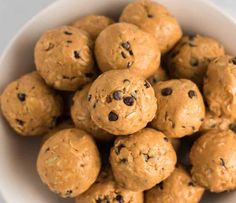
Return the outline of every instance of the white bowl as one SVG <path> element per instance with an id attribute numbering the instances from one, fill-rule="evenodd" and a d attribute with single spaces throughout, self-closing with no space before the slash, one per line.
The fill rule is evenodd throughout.
<path id="1" fill-rule="evenodd" d="M 59 0 L 41 12 L 29 21 L 17 34 L 3 54 L 0 60 L 0 91 L 0 93 L 9 82 L 34 69 L 33 56 L 33 50 L 35 42 L 43 32 L 51 28 L 68 23 L 81 16 L 88 14 L 102 14 L 114 17 L 118 17 L 121 10 L 130 0 Z M 6 203 L 54 203 L 75 202 L 72 200 L 64 200 L 51 193 L 41 182 L 37 174 L 35 166 L 36 159 L 39 148 L 40 138 L 26 138 L 18 136 L 11 130 L 3 118 L 0 116 L 0 192 Z M 236 23 L 219 9 L 206 0 L 159 0 L 159 2 L 167 6 L 172 13 L 178 18 L 185 32 L 192 33 L 198 33 L 208 35 L 214 37 L 222 42 L 228 52 L 236 55 L 236 47 L 234 43 L 236 32 Z M 208 203 L 212 202 L 217 203 L 236 203 L 236 192 L 219 194 L 206 194 L 201 202 Z"/>

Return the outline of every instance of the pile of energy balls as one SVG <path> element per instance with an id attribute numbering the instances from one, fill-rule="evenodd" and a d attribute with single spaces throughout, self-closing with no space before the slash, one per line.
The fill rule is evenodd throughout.
<path id="1" fill-rule="evenodd" d="M 201 35 L 182 36 L 181 26 L 163 5 L 145 0 L 129 3 L 122 12 L 118 23 L 106 16 L 92 15 L 83 17 L 69 25 L 56 28 L 45 32 L 37 42 L 34 52 L 36 71 L 27 74 L 9 84 L 1 95 L 1 111 L 10 125 L 19 135 L 26 136 L 44 135 L 37 160 L 37 170 L 42 181 L 52 191 L 64 198 L 76 198 L 76 203 L 198 203 L 206 189 L 217 193 L 236 189 L 236 137 L 235 133 L 236 105 L 236 58 L 226 55 L 223 46 L 213 38 Z"/>

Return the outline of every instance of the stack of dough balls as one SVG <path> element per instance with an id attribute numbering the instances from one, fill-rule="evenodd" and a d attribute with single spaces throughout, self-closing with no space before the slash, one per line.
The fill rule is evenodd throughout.
<path id="1" fill-rule="evenodd" d="M 194 203 L 200 202 L 205 190 L 216 193 L 236 189 L 236 101 L 236 58 L 225 54 L 224 48 L 218 40 L 211 37 L 198 34 L 191 36 L 183 35 L 180 25 L 174 16 L 162 5 L 146 0 L 139 0 L 126 5 L 122 12 L 118 23 L 105 15 L 92 15 L 84 16 L 67 25 L 51 29 L 42 34 L 35 46 L 34 55 L 36 70 L 26 74 L 7 85 L 0 97 L 0 104 L 2 115 L 17 134 L 27 137 L 42 136 L 37 162 L 37 171 L 43 183 L 53 192 L 64 198 L 75 198 L 76 203 Z M 190 148 L 188 153 L 181 152 L 186 147 Z"/>

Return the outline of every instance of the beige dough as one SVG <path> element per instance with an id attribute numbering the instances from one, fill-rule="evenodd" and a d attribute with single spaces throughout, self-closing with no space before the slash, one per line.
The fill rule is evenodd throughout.
<path id="1" fill-rule="evenodd" d="M 71 107 L 71 116 L 76 127 L 85 131 L 89 133 L 96 139 L 100 141 L 108 141 L 112 140 L 113 136 L 104 130 L 98 127 L 91 118 L 88 108 L 89 103 L 88 102 L 88 93 L 91 86 L 91 84 L 87 84 L 82 90 L 78 90 L 75 94 L 73 98 L 73 104 Z"/>
<path id="2" fill-rule="evenodd" d="M 48 88 L 42 78 L 35 72 L 31 73 L 27 74 L 12 82 L 6 87 L 1 96 L 1 110 L 4 116 L 12 128 L 19 134 L 25 136 L 31 136 L 40 135 L 47 132 L 56 125 L 57 118 L 61 115 L 62 111 L 62 98 L 49 88 Z"/>
<path id="3" fill-rule="evenodd" d="M 98 64 L 102 72 L 104 72 L 113 69 L 128 69 L 138 75 L 142 76 L 146 78 L 152 75 L 159 68 L 160 62 L 160 53 L 158 45 L 155 39 L 149 34 L 144 32 L 134 25 L 125 23 L 118 23 L 111 25 L 101 32 L 96 41 L 95 46 L 95 53 Z"/>
<path id="4" fill-rule="evenodd" d="M 180 26 L 175 17 L 171 15 L 167 9 L 163 6 L 157 3 L 151 1 L 145 0 L 138 0 L 140 1 L 135 1 L 127 5 L 124 9 L 120 17 L 120 21 L 123 22 L 131 23 L 136 25 L 144 31 L 150 34 L 155 37 L 157 41 L 161 51 L 161 53 L 164 53 L 171 49 L 182 36 L 182 32 Z"/>
<path id="5" fill-rule="evenodd" d="M 102 31 L 108 26 L 114 23 L 114 21 L 110 18 L 105 16 L 99 15 L 89 15 L 80 18 L 74 22 L 73 21 L 72 26 L 86 31 L 91 37 L 94 41 L 100 33 Z"/>
<path id="6" fill-rule="evenodd" d="M 231 56 L 223 56 L 217 58 L 210 63 L 208 67 L 208 70 L 205 77 L 203 91 L 204 89 L 204 95 L 208 104 L 210 110 L 218 116 L 225 117 L 234 120 L 236 119 L 236 58 L 232 58 Z"/>
<path id="7" fill-rule="evenodd" d="M 169 79 L 169 77 L 166 72 L 162 67 L 159 67 L 156 71 L 152 76 L 148 78 L 148 82 L 149 81 L 151 85 L 155 85 L 157 82 L 161 81 L 165 81 Z"/>
<path id="8" fill-rule="evenodd" d="M 110 159 L 110 163 L 112 167 L 113 174 L 117 182 L 121 187 L 134 191 L 141 191 L 149 189 L 168 177 L 175 168 L 176 160 L 176 154 L 169 139 L 162 133 L 150 128 L 146 128 L 136 133 L 129 136 L 120 137 L 115 141 L 114 146 L 111 150 Z"/>
<path id="9" fill-rule="evenodd" d="M 148 203 L 198 203 L 200 200 L 204 192 L 204 188 L 201 187 L 195 184 L 188 173 L 183 167 L 179 166 L 178 166 L 170 176 L 165 180 L 150 190 L 146 192 L 145 197 L 145 201 Z"/>
<path id="10" fill-rule="evenodd" d="M 37 70 L 44 79 L 48 85 L 60 90 L 73 91 L 77 89 L 83 85 L 93 80 L 96 74 L 96 70 L 94 68 L 93 54 L 92 51 L 93 45 L 92 41 L 86 32 L 73 27 L 64 26 L 45 32 L 40 38 L 35 47 L 35 62 Z"/>
<path id="11" fill-rule="evenodd" d="M 154 119 L 151 124 L 151 126 L 163 132 L 166 136 L 175 138 L 179 138 L 184 136 L 193 134 L 193 133 L 198 131 L 201 125 L 204 120 L 205 114 L 205 108 L 202 96 L 197 87 L 194 83 L 189 80 L 184 79 L 176 80 L 175 79 L 157 83 L 153 88 L 154 88 L 157 100 L 157 110 L 156 115 Z"/>
<path id="12" fill-rule="evenodd" d="M 112 70 L 102 74 L 95 80 L 90 89 L 88 97 L 89 105 L 89 111 L 90 111 L 92 120 L 101 128 L 115 135 L 125 135 L 133 133 L 143 128 L 154 118 L 156 110 L 156 100 L 155 96 L 154 91 L 149 82 L 135 75 L 128 70 Z"/>
<path id="13" fill-rule="evenodd" d="M 207 69 L 209 63 L 211 59 L 215 57 L 224 55 L 224 49 L 222 45 L 214 39 L 206 36 L 197 35 L 195 36 L 184 36 L 176 46 L 169 54 L 167 61 L 169 72 L 172 77 L 179 78 L 184 78 L 189 79 L 193 81 L 201 87 L 203 82 L 203 78 Z"/>
<path id="14" fill-rule="evenodd" d="M 212 192 L 221 192 L 236 189 L 236 167 L 235 163 L 236 155 L 236 138 L 235 133 L 229 130 L 224 131 L 212 130 L 202 135 L 194 144 L 191 150 L 190 155 L 190 160 L 192 164 L 192 168 L 191 172 L 194 181 L 210 190 Z"/>
<path id="15" fill-rule="evenodd" d="M 43 145 L 40 150 L 37 161 L 37 169 L 41 179 L 43 183 L 47 185 L 49 189 L 64 198 L 72 198 L 77 196 L 87 190 L 95 181 L 98 175 L 101 165 L 100 160 L 99 153 L 94 141 L 88 134 L 83 131 L 73 128 L 69 128 L 71 129 L 66 129 L 56 132 L 55 135 L 50 137 Z"/>

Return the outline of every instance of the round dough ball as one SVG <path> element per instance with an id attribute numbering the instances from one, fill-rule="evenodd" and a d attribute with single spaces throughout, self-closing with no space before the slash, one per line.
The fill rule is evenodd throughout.
<path id="1" fill-rule="evenodd" d="M 191 150 L 190 155 L 190 160 L 192 164 L 192 169 L 191 171 L 193 179 L 199 184 L 207 188 L 212 192 L 221 192 L 229 190 L 232 190 L 236 188 L 236 167 L 235 163 L 236 157 L 236 138 L 235 133 L 229 130 L 224 131 L 212 130 L 202 135 L 194 144 Z"/>
<path id="2" fill-rule="evenodd" d="M 135 192 L 128 190 L 122 188 L 117 185 L 114 180 L 109 180 L 105 181 L 96 183 L 89 188 L 86 192 L 80 195 L 76 198 L 76 203 L 103 203 L 143 203 L 143 192 Z"/>
<path id="3" fill-rule="evenodd" d="M 93 44 L 87 33 L 82 30 L 72 27 L 67 26 L 63 26 L 49 31 L 43 34 L 37 43 L 35 49 L 35 62 L 37 70 L 44 79 L 48 85 L 60 90 L 71 91 L 75 90 L 81 86 L 93 80 L 96 73 L 94 67 L 93 54 L 92 52 Z"/>
<path id="4" fill-rule="evenodd" d="M 91 118 L 88 108 L 89 103 L 88 102 L 88 93 L 91 86 L 91 84 L 87 84 L 82 90 L 78 90 L 75 94 L 73 98 L 73 104 L 71 107 L 71 116 L 76 127 L 85 131 L 89 133 L 96 139 L 102 141 L 108 141 L 112 140 L 113 136 L 104 130 L 98 127 Z"/>
<path id="5" fill-rule="evenodd" d="M 72 26 L 77 28 L 80 29 L 84 30 L 90 35 L 93 40 L 95 40 L 100 33 L 102 31 L 107 27 L 115 22 L 110 18 L 105 16 L 99 15 L 88 15 L 90 16 L 85 16 L 79 19 L 72 23 Z"/>
<path id="6" fill-rule="evenodd" d="M 209 63 L 212 58 L 224 55 L 224 49 L 222 45 L 214 39 L 205 36 L 197 35 L 195 36 L 184 36 L 176 46 L 170 53 L 167 60 L 167 65 L 171 76 L 177 78 L 184 78 L 189 79 L 193 81 L 201 87 L 203 82 L 203 79 Z"/>
<path id="7" fill-rule="evenodd" d="M 200 200 L 204 192 L 204 188 L 201 187 L 195 184 L 188 173 L 183 167 L 179 166 L 178 166 L 170 176 L 165 180 L 150 190 L 146 192 L 145 197 L 145 201 L 148 203 L 198 203 Z"/>
<path id="8" fill-rule="evenodd" d="M 230 119 L 223 117 L 219 117 L 215 115 L 215 114 L 210 111 L 207 111 L 206 114 L 206 116 L 203 123 L 202 124 L 200 128 L 200 131 L 206 131 L 212 129 L 225 130 L 229 129 L 229 128 L 231 124 L 232 123 Z"/>
<path id="9" fill-rule="evenodd" d="M 149 82 L 133 74 L 128 70 L 113 70 L 104 73 L 97 78 L 92 85 L 90 89 L 88 97 L 89 103 L 89 108 L 91 115 L 92 120 L 101 128 L 115 135 L 125 135 L 133 133 L 143 128 L 154 118 L 157 106 L 154 91 Z"/>
<path id="10" fill-rule="evenodd" d="M 169 77 L 166 72 L 162 67 L 159 67 L 156 71 L 152 76 L 148 78 L 148 80 L 153 87 L 157 82 L 161 81 L 165 81 L 169 79 Z"/>
<path id="11" fill-rule="evenodd" d="M 62 197 L 66 198 L 70 198 L 75 197 L 87 190 L 95 181 L 98 175 L 101 165 L 100 160 L 99 153 L 94 141 L 88 134 L 83 131 L 73 128 L 69 128 L 71 129 L 66 129 L 56 132 L 55 135 L 50 137 L 43 145 L 40 150 L 37 161 L 37 169 L 41 179 L 49 188 L 52 191 L 58 194 Z"/>
<path id="12" fill-rule="evenodd" d="M 149 34 L 144 32 L 134 25 L 125 23 L 118 23 L 111 25 L 101 32 L 96 41 L 95 46 L 95 53 L 98 64 L 102 72 L 104 72 L 113 69 L 128 69 L 138 75 L 142 76 L 146 78 L 152 75 L 159 68 L 160 62 L 160 53 L 158 45 L 155 39 Z"/>
<path id="13" fill-rule="evenodd" d="M 204 95 L 208 104 L 210 110 L 220 117 L 224 117 L 235 120 L 236 118 L 236 58 L 232 58 L 231 56 L 223 56 L 215 59 L 209 64 L 206 76 L 204 82 L 203 91 L 204 89 Z"/>
<path id="14" fill-rule="evenodd" d="M 174 16 L 172 16 L 166 8 L 158 3 L 145 0 L 136 1 L 129 4 L 125 7 L 120 17 L 120 21 L 134 24 L 138 26 L 139 28 L 155 37 L 157 41 L 161 51 L 161 53 L 164 53 L 171 49 L 182 36 L 182 31 L 179 24 Z"/>
<path id="15" fill-rule="evenodd" d="M 114 176 L 117 182 L 121 187 L 134 191 L 141 191 L 149 189 L 168 177 L 175 168 L 176 160 L 176 154 L 169 139 L 165 135 L 160 132 L 150 128 L 146 128 L 138 132 L 129 136 L 121 137 L 117 138 L 115 142 L 114 146 L 111 150 L 110 158 L 110 162 Z"/>
<path id="16" fill-rule="evenodd" d="M 155 92 L 157 100 L 157 110 L 156 115 L 154 119 L 151 124 L 151 126 L 161 131 L 169 137 L 179 138 L 188 135 L 192 134 L 197 131 L 198 131 L 204 119 L 205 115 L 205 108 L 202 96 L 200 92 L 195 84 L 189 80 L 183 79 L 178 80 L 171 80 L 157 83 L 153 88 Z"/>
<path id="17" fill-rule="evenodd" d="M 16 80 L 12 82 L 6 87 L 1 96 L 1 110 L 4 116 L 12 128 L 19 134 L 25 136 L 31 136 L 40 135 L 48 131 L 56 125 L 56 121 L 58 117 L 62 114 L 62 101 L 61 97 L 54 92 L 54 91 L 47 87 L 45 83 L 38 73 L 33 72 L 28 74 L 27 74 Z"/>

